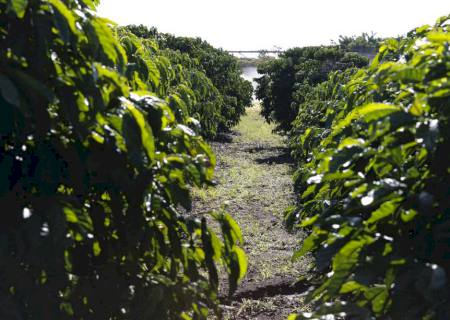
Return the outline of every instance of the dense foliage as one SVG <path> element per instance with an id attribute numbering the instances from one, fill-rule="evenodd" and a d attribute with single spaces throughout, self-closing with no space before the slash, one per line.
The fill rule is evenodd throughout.
<path id="1" fill-rule="evenodd" d="M 374 55 L 378 50 L 381 43 L 383 39 L 375 36 L 375 34 L 362 33 L 361 35 L 357 36 L 340 36 L 338 43 L 341 49 L 351 52 L 357 52 L 366 55 Z"/>
<path id="2" fill-rule="evenodd" d="M 257 79 L 258 85 L 256 97 L 262 101 L 262 114 L 268 122 L 272 122 L 276 124 L 276 131 L 287 133 L 291 128 L 291 124 L 297 115 L 300 105 L 305 102 L 306 97 L 315 86 L 327 79 L 330 72 L 356 67 L 361 67 L 367 65 L 368 59 L 355 53 L 345 51 L 336 46 L 329 47 L 314 47 L 294 48 L 280 54 L 279 58 L 263 64 L 258 67 L 258 72 L 263 75 L 261 78 Z"/>
<path id="3" fill-rule="evenodd" d="M 384 42 L 370 67 L 360 70 L 353 74 L 333 74 L 327 83 L 321 84 L 303 106 L 294 124 L 300 135 L 292 144 L 297 148 L 299 167 L 296 178 L 300 197 L 298 206 L 288 214 L 289 223 L 309 228 L 311 233 L 295 255 L 295 259 L 311 251 L 315 259 L 315 284 L 308 297 L 317 307 L 314 312 L 291 318 L 323 319 L 335 315 L 351 319 L 450 319 L 450 100 L 450 17 L 443 17 L 433 26 L 425 26 L 414 30 L 405 37 L 398 40 L 391 39 Z"/>
<path id="4" fill-rule="evenodd" d="M 195 218 L 181 213 L 180 208 L 190 208 L 189 186 L 211 182 L 215 160 L 207 144 L 195 132 L 196 121 L 190 118 L 199 102 L 214 101 L 216 92 L 207 78 L 181 66 L 191 63 L 183 54 L 171 59 L 151 41 L 139 39 L 125 32 L 115 34 L 108 21 L 95 15 L 96 0 L 0 0 L 0 206 L 2 210 L 0 229 L 0 319 L 128 319 L 205 318 L 209 309 L 216 307 L 218 286 L 218 263 L 222 264 L 229 275 L 230 290 L 234 289 L 246 268 L 245 256 L 236 243 L 242 241 L 239 227 L 226 212 L 211 214 L 222 230 L 223 240 L 208 228 L 204 217 Z"/>
<path id="5" fill-rule="evenodd" d="M 156 41 L 138 37 L 125 28 L 119 28 L 120 40 L 125 49 L 129 64 L 127 71 L 127 76 L 131 81 L 131 85 L 134 90 L 146 90 L 157 93 L 159 96 L 163 96 L 174 112 L 178 121 L 185 121 L 189 117 L 188 121 L 203 137 L 212 138 L 217 134 L 218 124 L 222 122 L 221 110 L 223 103 L 223 99 L 220 93 L 201 69 L 198 62 L 184 53 L 167 49 L 159 50 Z"/>
<path id="6" fill-rule="evenodd" d="M 173 35 L 159 32 L 154 28 L 149 29 L 142 25 L 136 26 L 131 25 L 126 28 L 141 38 L 154 39 L 162 49 L 166 49 L 176 51 L 187 54 L 190 58 L 198 62 L 198 70 L 202 71 L 210 79 L 221 95 L 222 101 L 220 108 L 221 121 L 217 122 L 219 130 L 228 130 L 239 122 L 240 117 L 245 113 L 245 107 L 251 105 L 252 93 L 253 89 L 251 83 L 245 80 L 241 76 L 241 71 L 238 59 L 221 49 L 215 48 L 200 38 L 178 37 Z"/>
<path id="7" fill-rule="evenodd" d="M 305 101 L 298 106 L 298 113 L 294 121 L 292 122 L 288 140 L 292 155 L 297 161 L 302 162 L 306 161 L 310 156 L 311 151 L 318 146 L 323 139 L 329 134 L 334 119 L 336 115 L 340 110 L 341 101 L 345 94 L 342 84 L 348 82 L 349 78 L 356 72 L 356 68 L 351 68 L 344 71 L 336 71 L 329 74 L 328 80 L 321 83 L 310 90 L 305 96 Z"/>

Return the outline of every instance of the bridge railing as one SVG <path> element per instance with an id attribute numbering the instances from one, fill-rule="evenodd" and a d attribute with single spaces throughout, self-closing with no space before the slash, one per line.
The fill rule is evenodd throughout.
<path id="1" fill-rule="evenodd" d="M 237 53 L 241 54 L 248 53 L 259 53 L 257 54 L 266 53 L 277 53 L 277 54 L 285 52 L 284 50 L 226 50 L 226 52 L 231 53 Z"/>

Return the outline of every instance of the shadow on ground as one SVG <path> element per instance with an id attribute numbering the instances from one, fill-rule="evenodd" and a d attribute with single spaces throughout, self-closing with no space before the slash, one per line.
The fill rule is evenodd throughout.
<path id="1" fill-rule="evenodd" d="M 217 158 L 216 179 L 218 183 L 212 188 L 194 190 L 193 214 L 198 214 L 219 209 L 226 203 L 228 211 L 241 227 L 245 242 L 243 246 L 249 260 L 248 273 L 233 296 L 222 305 L 223 319 L 258 319 L 285 320 L 290 313 L 308 310 L 304 303 L 302 294 L 306 288 L 306 284 L 296 282 L 307 274 L 310 262 L 307 257 L 292 263 L 291 256 L 304 237 L 302 233 L 292 234 L 286 230 L 283 222 L 284 210 L 295 201 L 292 180 L 292 160 L 282 138 L 272 132 L 273 127 L 264 122 L 257 108 L 249 108 L 246 115 L 235 129 L 235 133 L 229 133 L 221 136 L 221 140 L 210 143 Z M 221 296 L 227 296 L 226 280 L 224 279 L 225 286 L 221 286 Z"/>

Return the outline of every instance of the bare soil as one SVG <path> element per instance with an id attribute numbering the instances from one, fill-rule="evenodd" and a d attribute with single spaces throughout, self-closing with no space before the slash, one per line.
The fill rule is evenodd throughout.
<path id="1" fill-rule="evenodd" d="M 284 211 L 294 200 L 292 181 L 292 161 L 281 137 L 271 132 L 273 128 L 260 117 L 258 106 L 247 109 L 247 114 L 231 134 L 223 136 L 219 142 L 213 142 L 212 146 L 217 158 L 216 178 L 217 186 L 211 188 L 194 190 L 194 213 L 201 213 L 218 209 L 225 205 L 227 210 L 240 225 L 245 241 L 244 246 L 249 262 L 247 275 L 231 299 L 226 298 L 224 293 L 222 309 L 224 319 L 286 319 L 289 314 L 300 311 L 308 311 L 303 302 L 302 293 L 307 289 L 304 284 L 297 281 L 307 273 L 310 262 L 307 257 L 294 263 L 290 259 L 304 237 L 301 233 L 292 234 L 286 230 L 283 219 Z"/>

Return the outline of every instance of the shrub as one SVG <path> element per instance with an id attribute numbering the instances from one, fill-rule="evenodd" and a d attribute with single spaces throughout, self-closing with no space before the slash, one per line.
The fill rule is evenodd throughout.
<path id="1" fill-rule="evenodd" d="M 335 47 L 315 47 L 293 48 L 281 54 L 279 58 L 262 64 L 258 68 L 258 72 L 263 75 L 261 78 L 257 79 L 258 85 L 256 92 L 256 97 L 262 101 L 262 114 L 268 122 L 272 122 L 276 124 L 276 131 L 283 133 L 287 133 L 292 127 L 292 123 L 297 115 L 300 105 L 304 103 L 307 96 L 316 85 L 327 80 L 329 73 L 339 70 L 344 70 L 349 68 L 366 66 L 368 59 L 355 53 L 347 52 Z"/>
<path id="2" fill-rule="evenodd" d="M 166 58 L 151 44 L 123 38 L 121 46 L 108 21 L 95 15 L 95 0 L 36 0 L 30 1 L 0 0 L 0 205 L 2 209 L 0 228 L 0 319 L 125 319 L 206 318 L 209 308 L 216 309 L 218 286 L 218 264 L 222 263 L 230 278 L 230 290 L 234 289 L 246 269 L 245 256 L 236 243 L 242 241 L 239 228 L 227 213 L 214 213 L 211 217 L 218 221 L 223 235 L 223 241 L 207 226 L 205 218 L 196 218 L 182 213 L 181 208 L 190 208 L 189 186 L 211 182 L 215 160 L 210 148 L 191 128 L 189 118 L 177 116 L 177 109 L 171 109 L 171 99 L 177 95 L 184 100 L 181 88 L 163 84 L 171 70 Z"/>
<path id="3" fill-rule="evenodd" d="M 299 186 L 303 185 L 298 206 L 287 217 L 292 223 L 299 222 L 299 226 L 309 228 L 311 232 L 294 258 L 313 252 L 316 261 L 314 269 L 319 275 L 315 280 L 315 285 L 309 294 L 309 301 L 315 301 L 317 307 L 313 313 L 290 317 L 295 318 L 321 319 L 328 314 L 360 319 L 449 319 L 450 285 L 450 153 L 449 107 L 450 103 L 450 32 L 449 17 L 442 17 L 435 26 L 416 28 L 401 40 L 385 40 L 370 67 L 359 71 L 340 89 L 332 94 L 328 101 L 335 109 L 331 129 L 318 144 L 314 144 L 306 160 L 300 163 Z M 306 141 L 311 133 L 306 130 L 300 141 Z M 319 125 L 324 131 L 328 127 Z"/>
<path id="4" fill-rule="evenodd" d="M 125 28 L 119 28 L 121 42 L 126 51 L 129 64 L 127 71 L 127 76 L 131 81 L 130 85 L 135 90 L 147 90 L 156 93 L 160 96 L 165 96 L 166 101 L 174 112 L 177 120 L 183 122 L 189 122 L 203 137 L 212 138 L 216 136 L 219 125 L 222 121 L 221 109 L 223 104 L 223 98 L 220 93 L 201 69 L 198 61 L 190 58 L 188 54 L 168 49 L 160 50 L 158 45 L 155 41 L 138 37 Z"/>
<path id="5" fill-rule="evenodd" d="M 198 70 L 205 73 L 220 93 L 222 100 L 220 111 L 221 121 L 217 122 L 218 130 L 225 131 L 230 129 L 238 123 L 242 115 L 245 114 L 245 107 L 251 105 L 252 99 L 253 88 L 250 82 L 242 78 L 238 59 L 230 54 L 220 49 L 215 48 L 205 41 L 199 38 L 179 37 L 170 34 L 160 33 L 154 28 L 149 29 L 142 25 L 138 26 L 131 25 L 126 28 L 141 38 L 155 39 L 162 49 L 166 49 L 176 51 L 187 54 L 190 58 L 198 62 Z"/>

